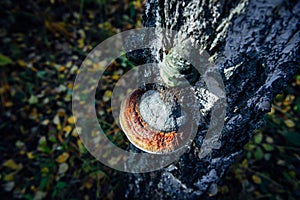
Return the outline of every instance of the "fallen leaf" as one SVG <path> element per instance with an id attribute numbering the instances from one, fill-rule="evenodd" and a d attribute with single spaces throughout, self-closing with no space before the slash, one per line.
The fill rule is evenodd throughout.
<path id="1" fill-rule="evenodd" d="M 32 95 L 31 96 L 28 101 L 30 105 L 31 104 L 34 104 L 38 103 L 38 98 L 36 96 Z"/>
<path id="2" fill-rule="evenodd" d="M 268 144 L 262 144 L 263 148 L 267 151 L 271 151 L 275 149 L 274 148 L 272 145 Z"/>
<path id="3" fill-rule="evenodd" d="M 74 118 L 76 117 L 72 116 L 67 119 L 67 120 L 69 124 L 74 124 L 76 119 Z"/>
<path id="4" fill-rule="evenodd" d="M 13 102 L 9 101 L 7 102 L 5 102 L 4 105 L 5 107 L 9 107 L 13 106 Z"/>
<path id="5" fill-rule="evenodd" d="M 2 164 L 2 166 L 7 167 L 11 169 L 16 170 L 20 169 L 21 166 L 17 164 L 14 160 L 10 159 L 6 161 Z"/>
<path id="6" fill-rule="evenodd" d="M 26 62 L 23 60 L 18 60 L 17 62 L 19 66 L 24 67 L 26 66 Z"/>
<path id="7" fill-rule="evenodd" d="M 32 199 L 35 200 L 40 200 L 45 198 L 47 194 L 46 192 L 41 191 L 37 191 L 35 194 L 34 198 Z"/>
<path id="8" fill-rule="evenodd" d="M 83 183 L 83 186 L 88 189 L 92 188 L 93 184 L 93 180 L 91 179 L 89 179 Z"/>
<path id="9" fill-rule="evenodd" d="M 61 72 L 65 71 L 66 67 L 64 66 L 60 66 L 58 70 L 60 72 Z"/>
<path id="10" fill-rule="evenodd" d="M 112 91 L 108 90 L 106 90 L 103 97 L 103 101 L 107 102 L 108 101 L 111 99 L 112 95 Z"/>
<path id="11" fill-rule="evenodd" d="M 80 38 L 78 41 L 78 46 L 81 50 L 84 46 L 84 38 Z"/>
<path id="12" fill-rule="evenodd" d="M 7 192 L 8 192 L 12 191 L 13 187 L 14 189 L 15 183 L 14 181 L 9 181 L 11 182 L 8 182 L 4 184 L 3 185 L 4 190 Z"/>
<path id="13" fill-rule="evenodd" d="M 2 54 L 0 54 L 0 66 L 4 66 L 12 63 L 13 61 L 8 57 Z"/>
<path id="14" fill-rule="evenodd" d="M 57 125 L 60 124 L 60 120 L 58 114 L 56 115 L 55 116 L 53 120 L 53 123 Z"/>
<path id="15" fill-rule="evenodd" d="M 34 156 L 32 152 L 28 152 L 27 155 L 27 156 L 29 159 L 33 159 L 34 157 Z"/>
<path id="16" fill-rule="evenodd" d="M 48 173 L 49 172 L 49 168 L 47 167 L 43 167 L 41 170 L 41 172 L 46 173 Z"/>
<path id="17" fill-rule="evenodd" d="M 66 37 L 73 38 L 73 34 L 67 31 L 66 26 L 67 25 L 63 22 L 54 22 L 46 20 L 45 23 L 45 25 L 46 29 L 54 34 L 58 34 L 57 33 L 62 35 Z"/>
<path id="18" fill-rule="evenodd" d="M 254 156 L 256 160 L 258 160 L 262 159 L 263 155 L 263 152 L 261 148 L 259 147 L 257 147 L 255 153 L 254 151 Z"/>
<path id="19" fill-rule="evenodd" d="M 261 183 L 261 178 L 260 177 L 256 175 L 252 175 L 252 179 L 254 183 L 259 184 Z"/>
<path id="20" fill-rule="evenodd" d="M 44 125 L 48 125 L 50 121 L 47 119 L 41 122 L 43 123 L 40 124 Z"/>
<path id="21" fill-rule="evenodd" d="M 118 80 L 120 76 L 118 74 L 114 73 L 112 76 L 113 81 L 114 80 Z"/>
<path id="22" fill-rule="evenodd" d="M 70 155 L 68 154 L 70 153 L 65 152 L 63 153 L 59 156 L 58 157 L 56 160 L 58 163 L 62 163 L 66 162 Z"/>
<path id="23" fill-rule="evenodd" d="M 268 136 L 267 135 L 266 140 L 267 142 L 272 144 L 274 142 L 273 138 L 272 138 Z"/>
<path id="24" fill-rule="evenodd" d="M 287 127 L 291 128 L 295 127 L 295 124 L 292 120 L 288 119 L 289 120 L 285 120 L 284 123 L 285 123 Z"/>
<path id="25" fill-rule="evenodd" d="M 70 133 L 72 131 L 72 127 L 69 125 L 65 126 L 63 129 L 66 133 Z"/>
<path id="26" fill-rule="evenodd" d="M 263 134 L 259 133 L 254 136 L 254 141 L 256 144 L 260 144 L 262 141 L 263 136 L 261 135 Z"/>
<path id="27" fill-rule="evenodd" d="M 62 163 L 59 165 L 58 174 L 64 174 L 69 168 L 68 164 L 66 163 Z"/>
<path id="28" fill-rule="evenodd" d="M 16 172 L 11 172 L 13 173 L 10 173 L 4 176 L 4 181 L 13 181 L 14 179 L 14 175 L 15 177 Z"/>
<path id="29" fill-rule="evenodd" d="M 59 117 L 61 117 L 65 116 L 66 112 L 64 109 L 58 109 L 58 113 L 57 111 Z"/>

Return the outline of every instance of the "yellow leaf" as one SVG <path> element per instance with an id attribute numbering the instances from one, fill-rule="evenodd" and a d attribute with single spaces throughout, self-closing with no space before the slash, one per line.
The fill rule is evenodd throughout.
<path id="1" fill-rule="evenodd" d="M 77 145 L 79 149 L 80 152 L 83 153 L 85 152 L 85 148 L 84 145 L 83 145 L 81 140 L 79 138 L 77 141 Z"/>
<path id="2" fill-rule="evenodd" d="M 38 70 L 34 67 L 30 67 L 32 71 L 37 72 Z"/>
<path id="3" fill-rule="evenodd" d="M 24 60 L 18 60 L 17 62 L 19 66 L 24 67 L 26 66 L 26 64 Z"/>
<path id="4" fill-rule="evenodd" d="M 66 113 L 64 109 L 59 109 L 58 112 L 57 112 L 59 117 L 63 117 Z"/>
<path id="5" fill-rule="evenodd" d="M 103 97 L 103 101 L 107 102 L 108 101 L 111 99 L 112 95 L 112 91 L 108 90 L 106 91 L 105 92 Z"/>
<path id="6" fill-rule="evenodd" d="M 16 164 L 14 160 L 10 159 L 6 161 L 2 164 L 2 166 L 7 167 L 11 169 L 16 170 L 20 168 L 21 167 L 17 164 Z"/>
<path id="7" fill-rule="evenodd" d="M 11 90 L 11 86 L 7 84 L 4 84 L 4 86 L 3 84 L 1 88 L 0 86 L 0 93 L 3 94 L 6 92 L 9 92 Z"/>
<path id="8" fill-rule="evenodd" d="M 47 167 L 43 167 L 41 170 L 41 172 L 46 173 L 48 173 L 49 172 L 49 168 Z"/>
<path id="9" fill-rule="evenodd" d="M 37 119 L 39 114 L 38 113 L 36 108 L 34 108 L 29 115 L 29 118 L 32 119 Z"/>
<path id="10" fill-rule="evenodd" d="M 106 96 L 110 98 L 111 96 L 112 98 L 112 91 L 109 90 L 105 91 L 104 97 L 105 96 Z"/>
<path id="11" fill-rule="evenodd" d="M 33 185 L 31 185 L 30 188 L 32 191 L 36 191 L 36 187 Z"/>
<path id="12" fill-rule="evenodd" d="M 67 25 L 63 22 L 54 22 L 46 20 L 45 23 L 45 25 L 46 29 L 54 34 L 60 34 L 67 37 L 73 38 L 73 34 L 67 31 L 66 26 Z"/>
<path id="13" fill-rule="evenodd" d="M 94 16 L 92 12 L 89 12 L 89 17 L 90 19 L 94 19 Z"/>
<path id="14" fill-rule="evenodd" d="M 119 79 L 119 75 L 115 73 L 115 74 L 112 75 L 112 79 L 114 80 L 118 80 Z"/>
<path id="15" fill-rule="evenodd" d="M 141 1 L 135 1 L 131 3 L 133 4 L 135 9 L 141 9 L 143 7 Z"/>
<path id="16" fill-rule="evenodd" d="M 0 87 L 0 94 L 4 94 L 6 92 L 6 88 L 4 87 Z"/>
<path id="17" fill-rule="evenodd" d="M 13 181 L 14 179 L 15 173 L 17 172 L 13 172 L 11 173 L 10 173 L 4 176 L 4 180 L 7 181 Z"/>
<path id="18" fill-rule="evenodd" d="M 102 70 L 105 70 L 105 66 L 109 63 L 108 62 L 102 61 L 101 62 L 95 63 L 94 62 L 93 67 L 95 71 L 100 70 L 98 71 Z"/>
<path id="19" fill-rule="evenodd" d="M 269 113 L 268 114 L 270 115 L 274 115 L 275 111 L 275 110 L 272 106 L 271 109 Z"/>
<path id="20" fill-rule="evenodd" d="M 56 160 L 58 163 L 62 163 L 66 162 L 69 157 L 69 153 L 65 152 L 59 156 L 58 157 Z"/>
<path id="21" fill-rule="evenodd" d="M 86 181 L 83 183 L 83 186 L 87 188 L 88 189 L 89 189 L 93 186 L 93 182 L 92 179 L 90 179 Z"/>
<path id="22" fill-rule="evenodd" d="M 84 46 L 84 38 L 80 38 L 78 41 L 78 46 L 81 50 Z"/>
<path id="23" fill-rule="evenodd" d="M 290 104 L 294 101 L 295 97 L 296 96 L 291 95 L 287 95 L 283 102 L 283 105 L 285 106 L 292 105 Z"/>
<path id="24" fill-rule="evenodd" d="M 248 166 L 248 162 L 247 159 L 244 159 L 242 162 L 242 166 L 245 168 L 249 167 Z"/>
<path id="25" fill-rule="evenodd" d="M 74 124 L 76 119 L 74 118 L 76 117 L 72 116 L 67 119 L 67 120 L 69 124 Z"/>
<path id="26" fill-rule="evenodd" d="M 64 66 L 60 66 L 58 70 L 60 72 L 61 72 L 65 71 L 66 67 Z"/>
<path id="27" fill-rule="evenodd" d="M 281 110 L 285 113 L 286 113 L 290 111 L 291 110 L 291 106 L 287 106 Z"/>
<path id="28" fill-rule="evenodd" d="M 289 119 L 284 121 L 287 127 L 291 128 L 295 126 L 295 123 L 291 120 Z"/>
<path id="29" fill-rule="evenodd" d="M 68 133 L 72 130 L 72 127 L 69 125 L 68 125 L 64 127 L 63 130 Z"/>
<path id="30" fill-rule="evenodd" d="M 261 183 L 261 178 L 260 177 L 256 175 L 252 175 L 252 179 L 254 183 L 259 184 Z"/>
<path id="31" fill-rule="evenodd" d="M 76 129 L 73 129 L 72 134 L 72 136 L 77 137 L 78 135 L 78 133 Z M 80 129 L 80 127 L 77 128 Z"/>
<path id="32" fill-rule="evenodd" d="M 56 126 L 57 130 L 61 130 L 61 125 L 59 124 Z"/>
<path id="33" fill-rule="evenodd" d="M 4 105 L 5 107 L 9 107 L 13 106 L 13 102 L 9 101 L 7 103 L 6 101 Z"/>
<path id="34" fill-rule="evenodd" d="M 33 159 L 34 157 L 32 152 L 28 152 L 27 155 L 27 156 L 29 159 Z"/>
<path id="35" fill-rule="evenodd" d="M 72 89 L 73 88 L 73 84 L 72 83 L 68 83 L 67 86 L 68 89 Z"/>
<path id="36" fill-rule="evenodd" d="M 107 114 L 108 113 L 112 112 L 112 108 L 110 107 L 106 109 Z"/>
<path id="37" fill-rule="evenodd" d="M 90 59 L 88 59 L 84 61 L 86 65 L 88 65 L 89 66 L 93 64 L 93 61 Z"/>

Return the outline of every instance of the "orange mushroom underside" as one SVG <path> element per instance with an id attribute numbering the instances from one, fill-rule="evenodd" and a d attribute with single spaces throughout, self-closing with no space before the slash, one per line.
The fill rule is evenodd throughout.
<path id="1" fill-rule="evenodd" d="M 130 141 L 132 143 L 137 147 L 147 152 L 154 153 L 166 153 L 171 152 L 175 150 L 180 147 L 180 146 L 184 141 L 183 132 L 172 131 L 168 132 L 161 131 L 149 126 L 143 119 L 139 111 L 139 103 L 142 95 L 146 92 L 139 88 L 129 94 L 127 98 L 122 102 L 120 116 L 120 122 L 121 126 L 127 137 Z"/>

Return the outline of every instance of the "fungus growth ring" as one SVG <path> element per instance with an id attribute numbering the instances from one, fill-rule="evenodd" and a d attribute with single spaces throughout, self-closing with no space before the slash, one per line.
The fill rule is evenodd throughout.
<path id="1" fill-rule="evenodd" d="M 186 112 L 176 101 L 176 97 L 172 95 L 161 86 L 154 84 L 148 84 L 144 87 L 141 87 L 134 90 L 125 98 L 121 105 L 120 118 L 120 123 L 122 128 L 130 142 L 143 151 L 150 153 L 159 154 L 172 152 L 184 146 L 190 138 L 192 126 L 189 127 L 186 122 L 190 112 Z M 166 94 L 170 94 L 164 98 L 162 94 Z"/>

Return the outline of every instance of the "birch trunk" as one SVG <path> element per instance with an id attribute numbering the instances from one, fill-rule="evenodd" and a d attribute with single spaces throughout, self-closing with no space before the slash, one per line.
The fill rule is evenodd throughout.
<path id="1" fill-rule="evenodd" d="M 254 130 L 263 126 L 263 116 L 270 110 L 273 99 L 286 85 L 288 81 L 295 73 L 299 66 L 299 55 L 300 33 L 299 27 L 300 1 L 272 0 L 185 0 L 147 0 L 144 18 L 144 26 L 149 27 L 158 26 L 186 33 L 194 38 L 196 43 L 208 52 L 213 60 L 221 60 L 218 64 L 218 70 L 222 75 L 226 90 L 227 102 L 226 120 L 222 131 L 221 146 L 213 151 L 210 156 L 199 158 L 199 150 L 202 142 L 200 137 L 196 137 L 189 152 L 185 153 L 178 161 L 170 166 L 155 172 L 140 174 L 126 174 L 126 181 L 125 198 L 132 199 L 206 199 L 217 193 L 217 188 L 229 167 L 234 161 L 235 157 L 241 153 L 244 146 L 252 136 Z M 147 57 L 140 54 L 140 58 Z"/>

